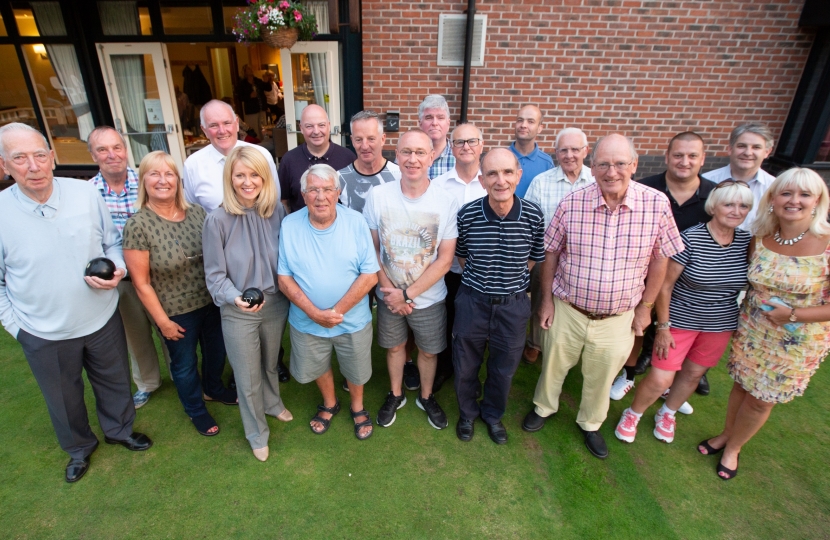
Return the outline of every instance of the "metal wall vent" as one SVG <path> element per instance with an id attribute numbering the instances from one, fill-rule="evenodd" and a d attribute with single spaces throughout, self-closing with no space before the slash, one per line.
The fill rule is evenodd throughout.
<path id="1" fill-rule="evenodd" d="M 438 52 L 437 65 L 442 66 L 463 66 L 466 32 L 466 26 L 467 14 L 440 14 L 439 19 L 438 42 Z M 479 67 L 484 65 L 487 15 L 475 15 L 472 48 L 471 65 Z"/>

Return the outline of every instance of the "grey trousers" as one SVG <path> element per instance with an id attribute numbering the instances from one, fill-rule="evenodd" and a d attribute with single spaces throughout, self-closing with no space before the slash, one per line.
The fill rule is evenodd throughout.
<path id="1" fill-rule="evenodd" d="M 74 459 L 84 459 L 94 451 L 98 444 L 98 439 L 91 430 L 84 398 L 84 384 L 81 373 L 85 369 L 96 400 L 96 410 L 101 428 L 105 435 L 112 439 L 122 440 L 131 436 L 135 412 L 131 394 L 126 342 L 120 315 L 116 312 L 100 330 L 84 337 L 55 341 L 39 338 L 21 330 L 17 337 L 46 402 L 47 408 L 61 448 Z"/>
<path id="2" fill-rule="evenodd" d="M 139 298 L 131 281 L 122 281 L 118 284 L 119 300 L 118 307 L 124 327 L 132 372 L 132 378 L 138 390 L 144 392 L 151 392 L 161 387 L 161 380 L 159 366 L 159 361 L 152 334 L 155 327 Z M 163 354 L 169 373 L 170 359 L 163 337 L 159 335 Z"/>
<path id="3" fill-rule="evenodd" d="M 264 307 L 257 313 L 244 312 L 234 305 L 221 306 L 222 329 L 227 355 L 234 373 L 239 401 L 239 408 L 245 433 L 252 449 L 267 447 L 270 431 L 265 415 L 277 416 L 286 409 L 280 396 L 277 364 L 281 342 L 288 316 L 289 301 L 281 292 L 266 294 Z"/>

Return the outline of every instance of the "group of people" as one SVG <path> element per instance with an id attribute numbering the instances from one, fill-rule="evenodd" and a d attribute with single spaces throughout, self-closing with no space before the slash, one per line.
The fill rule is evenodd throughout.
<path id="1" fill-rule="evenodd" d="M 152 332 L 160 333 L 163 354 L 185 412 L 200 435 L 213 436 L 221 431 L 204 402 L 238 405 L 244 431 L 256 459 L 269 457 L 269 415 L 287 423 L 294 418 L 280 397 L 280 382 L 316 383 L 322 399 L 308 425 L 314 434 L 324 434 L 341 408 L 331 360 L 335 350 L 357 439 L 365 440 L 377 426 L 390 427 L 407 401 L 406 390 L 417 391 L 416 404 L 434 429 L 448 428 L 449 421 L 435 394 L 452 378 L 458 406 L 457 438 L 470 442 L 480 417 L 495 444 L 509 441 L 504 417 L 513 376 L 522 360 L 542 365 L 531 408 L 521 424 L 524 431 L 537 432 L 558 409 L 563 380 L 581 358 L 584 379 L 577 420 L 589 452 L 600 459 L 609 453 L 600 431 L 611 402 L 633 389 L 638 358 L 649 357 L 651 366 L 614 431 L 617 439 L 633 443 L 642 414 L 660 397 L 666 399 L 655 415 L 654 437 L 672 443 L 678 412 L 692 413 L 687 399 L 733 341 L 728 367 L 734 381 L 722 434 L 699 443 L 701 454 L 724 453 L 716 472 L 726 480 L 737 475 L 739 451 L 765 422 L 773 405 L 801 395 L 830 346 L 828 189 L 819 176 L 807 169 L 792 169 L 774 179 L 759 168 L 774 143 L 765 125 L 750 123 L 735 128 L 728 143 L 730 165 L 702 176 L 706 145 L 697 133 L 683 131 L 668 142 L 665 173 L 633 182 L 639 160 L 631 139 L 613 133 L 596 141 L 587 167 L 588 139 L 579 128 L 563 128 L 554 141 L 558 166 L 535 142 L 543 124 L 542 111 L 530 104 L 518 109 L 513 144 L 485 152 L 485 135 L 474 124 L 460 124 L 451 133 L 449 109 L 443 96 L 428 95 L 418 108 L 419 126 L 399 136 L 394 164 L 383 157 L 383 122 L 373 111 L 358 112 L 349 123 L 354 152 L 329 141 L 330 124 L 324 108 L 309 104 L 299 119 L 305 142 L 276 163 L 269 151 L 237 139 L 238 117 L 227 103 L 212 100 L 201 109 L 200 122 L 211 144 L 188 158 L 181 172 L 169 154 L 151 151 L 135 171 L 128 167 L 126 143 L 117 131 L 103 125 L 89 135 L 89 149 L 101 172 L 88 183 L 53 176 L 54 156 L 41 133 L 20 123 L 0 127 L 0 164 L 16 183 L 0 195 L 0 322 L 21 345 L 45 399 L 61 447 L 71 456 L 64 479 L 74 483 L 86 473 L 98 440 L 90 428 L 83 400 L 82 369 L 88 374 L 105 440 L 139 452 L 152 446 L 150 438 L 131 429 L 136 412 L 162 383 Z M 372 376 L 372 340 L 385 349 L 390 388 L 373 421 L 363 389 Z M 83 276 L 88 260 L 104 256 L 117 267 L 112 279 Z M 289 366 L 282 361 L 281 341 L 287 324 L 291 344 Z M 222 381 L 226 357 L 233 369 L 232 383 Z M 641 337 L 652 329 L 652 352 Z M 130 365 L 137 390 L 130 400 Z M 478 377 L 487 353 L 484 387 Z M 377 303 L 377 329 L 373 327 L 372 304 Z"/>

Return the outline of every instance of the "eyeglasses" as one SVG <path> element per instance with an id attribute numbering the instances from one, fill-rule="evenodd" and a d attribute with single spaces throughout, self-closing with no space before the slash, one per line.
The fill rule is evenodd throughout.
<path id="1" fill-rule="evenodd" d="M 452 140 L 452 146 L 456 148 L 462 148 L 466 143 L 470 148 L 477 147 L 481 143 L 481 139 L 477 138 L 466 139 L 466 140 L 462 139 Z"/>
<path id="2" fill-rule="evenodd" d="M 203 252 L 192 256 L 188 256 L 182 247 L 178 239 L 176 239 L 175 242 L 181 253 L 188 262 L 195 261 L 199 261 L 203 259 Z"/>
<path id="3" fill-rule="evenodd" d="M 23 165 L 27 163 L 30 156 L 34 157 L 35 161 L 39 163 L 47 163 L 50 157 L 50 154 L 45 152 L 38 152 L 33 154 L 17 154 L 12 157 L 11 161 L 17 165 Z"/>
<path id="4" fill-rule="evenodd" d="M 564 155 L 573 154 L 577 154 L 583 150 L 586 146 L 581 146 L 583 147 L 575 148 L 561 148 L 556 150 L 557 155 L 558 154 Z"/>
<path id="5" fill-rule="evenodd" d="M 713 191 L 720 188 L 735 185 L 741 185 L 749 188 L 748 182 L 743 181 L 735 180 L 726 180 L 719 183 L 717 185 L 713 190 Z"/>
<path id="6" fill-rule="evenodd" d="M 419 158 L 425 158 L 428 154 L 428 152 L 424 150 L 416 150 L 414 151 L 410 149 L 401 149 L 397 151 L 402 157 L 408 158 L 414 154 Z"/>
<path id="7" fill-rule="evenodd" d="M 316 196 L 322 194 L 326 196 L 330 195 L 339 190 L 332 187 L 327 187 L 325 188 L 309 188 L 303 191 L 304 193 L 310 195 L 314 194 Z"/>
<path id="8" fill-rule="evenodd" d="M 633 162 L 631 162 L 619 162 L 611 164 L 612 163 L 599 163 L 592 166 L 600 172 L 606 172 L 613 166 L 617 172 L 623 173 Z"/>

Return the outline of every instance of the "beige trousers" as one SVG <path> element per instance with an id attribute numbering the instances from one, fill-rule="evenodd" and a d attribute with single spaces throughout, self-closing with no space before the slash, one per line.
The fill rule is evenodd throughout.
<path id="1" fill-rule="evenodd" d="M 132 371 L 133 380 L 139 390 L 143 392 L 152 392 L 160 387 L 161 381 L 158 356 L 152 334 L 155 325 L 145 310 L 136 292 L 132 282 L 122 280 L 118 285 L 119 299 L 119 310 L 124 326 Z M 161 344 L 161 349 L 169 372 L 170 358 L 163 339 L 159 331 L 159 340 Z"/>
<path id="2" fill-rule="evenodd" d="M 583 389 L 576 423 L 585 431 L 597 431 L 606 418 L 609 406 L 609 392 L 614 379 L 626 361 L 633 345 L 634 333 L 631 327 L 634 314 L 633 310 L 602 320 L 591 320 L 560 299 L 554 297 L 555 314 L 553 323 L 548 330 L 542 330 L 542 371 L 535 390 L 534 401 L 536 413 L 543 417 L 547 417 L 557 412 L 563 383 L 569 371 L 582 359 Z"/>

